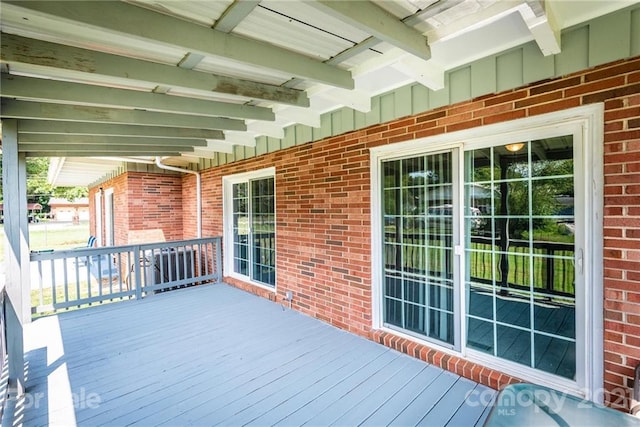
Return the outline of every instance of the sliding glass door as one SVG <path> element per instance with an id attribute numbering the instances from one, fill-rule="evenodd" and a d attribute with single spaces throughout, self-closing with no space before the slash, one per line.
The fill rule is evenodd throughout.
<path id="1" fill-rule="evenodd" d="M 453 242 L 457 227 L 454 220 L 454 200 L 456 193 L 453 178 L 453 152 L 435 154 L 383 162 L 383 167 L 384 269 L 384 321 L 387 326 L 404 330 L 452 346 L 454 345 L 454 275 Z"/>
<path id="2" fill-rule="evenodd" d="M 518 374 L 516 366 L 525 367 L 535 376 L 537 372 L 574 382 L 580 381 L 577 373 L 585 364 L 579 351 L 585 344 L 580 313 L 585 316 L 585 286 L 575 265 L 582 263 L 582 255 L 576 251 L 577 242 L 584 241 L 584 216 L 576 215 L 575 203 L 584 203 L 584 183 L 580 183 L 581 150 L 575 146 L 576 134 L 566 133 L 504 144 L 499 138 L 476 144 L 460 144 L 448 150 L 413 154 L 399 158 L 381 159 L 379 169 L 381 221 L 381 318 L 383 326 L 452 349 L 493 361 L 495 365 Z"/>
<path id="3" fill-rule="evenodd" d="M 226 268 L 232 270 L 236 275 L 243 276 L 257 283 L 271 287 L 275 287 L 276 280 L 275 267 L 275 190 L 273 176 L 259 177 L 254 178 L 241 176 L 228 178 L 225 184 L 229 187 L 226 192 L 225 205 L 231 208 L 226 212 L 225 219 L 230 226 L 224 228 L 232 233 L 225 240 L 232 240 L 232 247 L 227 249 L 232 255 L 232 262 L 226 262 Z"/>

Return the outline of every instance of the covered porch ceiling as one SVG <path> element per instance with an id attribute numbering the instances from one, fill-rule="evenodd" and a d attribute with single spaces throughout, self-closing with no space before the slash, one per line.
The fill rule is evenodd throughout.
<path id="1" fill-rule="evenodd" d="M 534 39 L 542 54 L 551 55 L 560 52 L 560 30 L 630 5 L 630 1 L 506 0 L 416 0 L 326 1 L 240 0 L 185 1 L 161 0 L 94 1 L 3 1 L 0 6 L 1 52 L 1 118 L 18 120 L 18 148 L 28 156 L 54 157 L 50 180 L 57 186 L 86 185 L 99 179 L 126 160 L 147 161 L 159 155 L 169 164 L 183 167 L 220 153 L 232 153 L 235 145 L 254 146 L 259 135 L 283 139 L 285 128 L 296 123 L 319 128 L 321 114 L 346 106 L 365 113 L 370 110 L 372 96 L 415 82 L 435 90 L 444 88 L 445 71 Z"/>

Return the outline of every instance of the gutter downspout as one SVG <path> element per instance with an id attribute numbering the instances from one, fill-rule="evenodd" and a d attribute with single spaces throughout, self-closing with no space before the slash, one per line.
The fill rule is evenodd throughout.
<path id="1" fill-rule="evenodd" d="M 161 163 L 162 161 L 161 157 L 156 157 L 155 162 L 156 166 L 162 169 L 178 172 L 187 173 L 191 174 L 196 175 L 196 190 L 197 202 L 196 200 L 197 208 L 197 238 L 202 238 L 202 216 L 201 209 L 202 205 L 201 192 L 201 177 L 199 172 L 194 171 L 186 169 L 183 169 L 167 165 Z"/>

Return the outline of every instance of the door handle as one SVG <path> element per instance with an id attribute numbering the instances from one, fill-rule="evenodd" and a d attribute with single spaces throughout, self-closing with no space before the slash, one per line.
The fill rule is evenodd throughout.
<path id="1" fill-rule="evenodd" d="M 581 248 L 576 251 L 576 264 L 579 275 L 583 273 L 583 251 Z"/>

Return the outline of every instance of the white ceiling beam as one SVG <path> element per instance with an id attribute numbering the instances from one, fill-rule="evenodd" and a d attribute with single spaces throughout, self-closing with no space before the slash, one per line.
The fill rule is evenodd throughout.
<path id="1" fill-rule="evenodd" d="M 330 0 L 319 0 L 308 3 L 320 10 L 379 39 L 402 49 L 424 60 L 430 59 L 431 53 L 427 38 L 419 32 L 405 24 L 396 17 L 370 1 L 359 1 L 344 0 L 340 1 Z"/>
<path id="2" fill-rule="evenodd" d="M 214 151 L 224 153 L 229 153 L 229 154 L 233 153 L 233 144 L 224 141 L 210 140 L 206 140 L 206 146 L 202 147 L 194 147 L 194 152 L 210 151 Z"/>
<path id="3" fill-rule="evenodd" d="M 127 156 L 180 156 L 181 152 L 177 150 L 161 150 L 157 151 L 141 150 L 122 152 L 119 153 L 111 150 L 93 150 L 77 151 L 66 149 L 50 149 L 52 150 L 34 151 L 29 151 L 25 152 L 26 157 L 64 157 L 68 158 L 79 157 L 110 157 L 117 156 L 120 154 Z M 179 149 L 183 151 L 188 151 L 183 149 Z"/>
<path id="4" fill-rule="evenodd" d="M 465 2 L 465 0 L 448 0 L 444 2 L 436 0 L 431 4 L 425 8 L 418 11 L 415 14 L 401 20 L 406 24 L 411 26 L 419 24 L 439 14 L 460 4 Z"/>
<path id="5" fill-rule="evenodd" d="M 194 151 L 193 153 L 180 153 L 181 157 L 182 158 L 187 161 L 191 163 L 197 163 L 203 158 L 211 159 L 215 159 L 217 153 L 213 152 L 202 152 L 196 154 Z"/>
<path id="6" fill-rule="evenodd" d="M 77 122 L 54 121 L 48 120 L 19 120 L 18 127 L 19 134 L 51 134 L 100 135 L 123 136 L 131 137 L 184 138 L 218 139 L 224 141 L 224 132 L 217 130 L 213 130 L 186 128 L 177 128 L 113 124 L 99 123 Z"/>
<path id="7" fill-rule="evenodd" d="M 537 44 L 544 56 L 547 56 L 560 53 L 561 49 L 560 29 L 554 17 L 548 1 L 543 3 L 541 0 L 527 0 L 526 3 L 519 8 L 520 13 L 525 23 L 531 32 Z"/>
<path id="8" fill-rule="evenodd" d="M 275 110 L 276 117 L 282 121 L 290 121 L 312 127 L 319 128 L 321 125 L 321 121 L 320 114 L 311 109 L 307 109 L 292 107 L 286 107 Z"/>
<path id="9" fill-rule="evenodd" d="M 205 117 L 188 115 L 130 110 L 100 107 L 78 106 L 63 104 L 8 100 L 3 98 L 0 110 L 0 118 L 6 118 L 71 121 L 126 124 L 154 126 L 178 127 L 216 130 L 230 130 L 243 131 L 247 129 L 243 121 L 234 119 Z"/>
<path id="10" fill-rule="evenodd" d="M 178 64 L 178 67 L 189 70 L 191 70 L 197 66 L 204 58 L 204 55 L 199 54 L 195 54 L 189 51 L 182 59 Z"/>
<path id="11" fill-rule="evenodd" d="M 312 97 L 312 108 L 314 103 L 313 98 L 318 97 L 326 99 L 343 106 L 348 107 L 360 112 L 366 113 L 371 111 L 371 96 L 363 91 L 355 90 L 348 91 L 343 89 L 331 88 L 331 89 L 319 91 L 313 94 L 309 93 Z"/>
<path id="12" fill-rule="evenodd" d="M 193 153 L 181 153 L 181 157 L 186 157 L 190 154 L 199 158 L 203 158 L 214 159 L 218 154 L 219 156 L 220 152 L 212 150 L 201 150 L 195 151 L 195 149 Z"/>
<path id="13" fill-rule="evenodd" d="M 126 107 L 151 111 L 214 117 L 229 117 L 259 120 L 275 120 L 275 114 L 268 108 L 218 102 L 147 92 L 113 88 L 89 85 L 29 77 L 8 75 L 3 74 L 1 78 L 1 96 L 10 97 L 26 100 L 46 101 L 110 107 Z"/>
<path id="14" fill-rule="evenodd" d="M 268 43 L 217 31 L 179 19 L 121 2 L 90 1 L 86 2 L 37 2 L 3 1 L 3 19 L 24 25 L 23 18 L 27 16 L 67 23 L 69 27 L 80 30 L 84 27 L 96 28 L 120 35 L 126 35 L 147 41 L 151 41 L 181 48 L 188 52 L 217 57 L 283 73 L 295 77 L 300 77 L 323 84 L 350 89 L 354 87 L 354 82 L 349 72 L 308 57 Z"/>
<path id="15" fill-rule="evenodd" d="M 271 101 L 276 103 L 304 107 L 309 106 L 309 100 L 304 91 L 208 73 L 193 71 L 181 68 L 182 64 L 178 67 L 118 56 L 100 52 L 68 46 L 2 33 L 1 38 L 0 61 L 11 68 L 11 64 L 28 64 L 42 67 L 45 72 L 54 69 L 66 70 L 68 75 L 80 79 L 91 80 L 90 75 L 113 78 L 124 83 L 133 81 L 148 82 L 161 87 L 182 88 L 210 93 L 219 93 L 238 98 Z"/>
<path id="16" fill-rule="evenodd" d="M 484 8 L 480 9 L 479 11 L 461 16 L 453 22 L 447 24 L 427 31 L 427 37 L 432 45 L 436 43 L 452 39 L 486 26 L 503 18 L 508 15 L 516 12 L 518 7 L 522 4 L 522 0 L 505 1 L 497 1 Z"/>
<path id="17" fill-rule="evenodd" d="M 346 61 L 356 56 L 361 53 L 373 48 L 381 42 L 380 40 L 375 37 L 370 37 L 345 50 L 334 56 L 325 62 L 328 64 L 332 64 L 336 65 Z"/>
<path id="18" fill-rule="evenodd" d="M 250 147 L 256 147 L 256 135 L 250 132 L 245 132 L 225 131 L 224 134 L 225 135 L 224 140 L 231 143 L 235 145 L 240 145 Z"/>
<path id="19" fill-rule="evenodd" d="M 222 14 L 219 19 L 218 18 L 212 28 L 222 32 L 229 33 L 253 11 L 257 7 L 261 0 L 244 0 L 240 1 L 234 1 Z"/>
<path id="20" fill-rule="evenodd" d="M 426 61 L 420 59 L 413 56 L 407 56 L 392 64 L 391 66 L 424 86 L 434 90 L 439 90 L 444 88 L 445 84 L 444 80 L 445 74 L 444 67 L 436 63 L 432 60 Z"/>
<path id="21" fill-rule="evenodd" d="M 157 147 L 176 146 L 206 146 L 206 139 L 174 139 L 162 138 L 140 137 L 134 138 L 119 136 L 93 135 L 72 135 L 50 134 L 19 134 L 19 143 L 42 143 L 55 144 L 78 145 L 86 144 L 119 145 L 127 144 L 133 146 L 153 146 Z"/>
<path id="22" fill-rule="evenodd" d="M 326 64 L 337 65 L 346 61 L 356 56 L 361 53 L 366 51 L 381 43 L 381 41 L 374 37 L 370 37 L 345 50 L 325 61 Z M 283 87 L 293 88 L 303 82 L 303 80 L 298 78 L 294 78 L 285 83 Z M 355 77 L 355 75 L 351 69 L 353 77 Z"/>
<path id="23" fill-rule="evenodd" d="M 94 152 L 108 149 L 114 155 L 122 154 L 133 155 L 138 155 L 132 153 L 147 153 L 153 156 L 155 152 L 182 152 L 193 151 L 195 148 L 188 146 L 176 145 L 160 147 L 146 146 L 135 146 L 124 144 L 116 145 L 112 144 L 107 146 L 103 144 L 59 145 L 61 144 L 33 143 L 22 143 L 17 147 L 20 152 L 58 151 L 63 151 L 67 153 L 79 153 Z"/>
<path id="24" fill-rule="evenodd" d="M 355 78 L 384 68 L 407 57 L 407 53 L 399 48 L 392 48 L 383 54 L 362 62 L 357 66 L 351 70 L 354 77 Z"/>
<path id="25" fill-rule="evenodd" d="M 284 129 L 279 125 L 274 123 L 268 122 L 251 122 L 247 124 L 247 130 L 258 134 L 280 139 L 285 137 Z"/>

